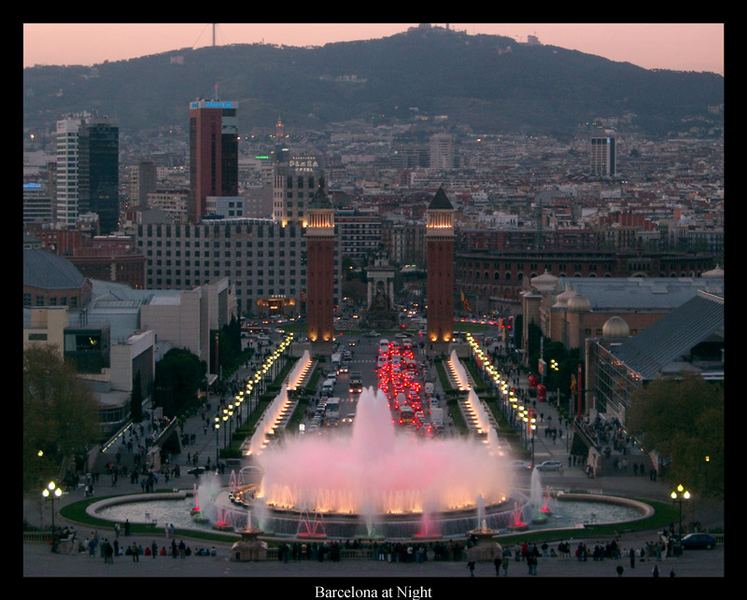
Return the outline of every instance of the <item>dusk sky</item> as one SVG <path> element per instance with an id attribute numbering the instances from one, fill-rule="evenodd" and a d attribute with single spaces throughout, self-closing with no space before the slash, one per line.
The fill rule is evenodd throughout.
<path id="1" fill-rule="evenodd" d="M 724 24 L 457 24 L 449 26 L 473 34 L 481 33 L 505 35 L 524 42 L 528 34 L 536 34 L 542 43 L 602 56 L 615 61 L 626 61 L 647 68 L 716 72 L 724 74 Z M 43 65 L 94 65 L 106 60 L 115 61 L 179 49 L 205 46 L 211 43 L 211 24 L 89 24 L 24 24 L 24 66 Z M 217 40 L 218 45 L 259 42 L 299 46 L 324 44 L 330 42 L 379 38 L 399 33 L 416 24 L 308 24 L 243 24 L 227 23 L 218 25 Z"/>

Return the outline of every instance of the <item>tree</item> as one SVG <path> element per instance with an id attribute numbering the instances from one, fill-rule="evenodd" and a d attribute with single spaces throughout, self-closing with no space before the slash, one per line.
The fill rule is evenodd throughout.
<path id="1" fill-rule="evenodd" d="M 156 365 L 154 400 L 157 406 L 162 406 L 166 415 L 176 416 L 187 403 L 195 397 L 207 371 L 206 363 L 188 350 L 175 348 L 166 353 L 162 359 Z"/>
<path id="2" fill-rule="evenodd" d="M 627 425 L 647 450 L 654 449 L 672 460 L 667 478 L 688 485 L 691 492 L 701 496 L 723 496 L 724 474 L 724 395 L 722 385 L 706 382 L 698 375 L 686 374 L 677 380 L 664 379 L 654 381 L 637 392 L 632 399 L 627 415 Z"/>
<path id="3" fill-rule="evenodd" d="M 76 454 L 87 451 L 89 445 L 100 439 L 98 404 L 91 390 L 78 378 L 72 366 L 64 362 L 53 347 L 33 347 L 24 351 L 23 356 L 23 458 L 24 462 L 23 477 L 24 490 L 32 490 L 47 478 L 58 478 L 74 466 Z M 41 449 L 43 457 L 37 456 Z"/>
<path id="4" fill-rule="evenodd" d="M 139 423 L 143 417 L 142 404 L 143 400 L 142 393 L 142 389 L 140 372 L 138 371 L 135 376 L 133 383 L 133 391 L 131 395 L 131 408 L 130 412 L 132 420 L 136 423 Z"/>

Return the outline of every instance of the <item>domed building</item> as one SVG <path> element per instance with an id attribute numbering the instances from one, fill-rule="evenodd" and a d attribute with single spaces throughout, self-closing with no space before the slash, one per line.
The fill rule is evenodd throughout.
<path id="1" fill-rule="evenodd" d="M 562 343 L 569 349 L 579 348 L 584 355 L 586 339 L 606 336 L 604 329 L 609 321 L 608 333 L 621 334 L 620 337 L 635 336 L 695 296 L 699 290 L 714 293 L 723 293 L 723 270 L 718 267 L 698 278 L 653 278 L 556 278 L 546 273 L 531 280 L 532 286 L 522 294 L 523 340 L 525 344 L 528 340 L 529 325 L 533 323 L 539 326 L 545 336 Z M 617 319 L 623 321 L 627 329 Z M 557 282 L 551 287 L 552 280 Z"/>
<path id="2" fill-rule="evenodd" d="M 569 311 L 574 312 L 585 312 L 591 310 L 591 304 L 588 299 L 584 296 L 580 294 L 574 294 L 568 301 L 567 307 Z"/>
<path id="3" fill-rule="evenodd" d="M 625 320 L 618 316 L 613 316 L 604 323 L 602 330 L 602 336 L 605 338 L 624 338 L 630 336 L 630 329 Z"/>

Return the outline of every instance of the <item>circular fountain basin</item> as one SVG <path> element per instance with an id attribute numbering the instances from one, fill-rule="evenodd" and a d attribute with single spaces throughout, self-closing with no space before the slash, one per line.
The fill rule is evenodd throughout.
<path id="1" fill-rule="evenodd" d="M 368 522 L 360 515 L 323 514 L 317 515 L 290 510 L 268 509 L 267 514 L 260 516 L 258 510 L 252 511 L 261 529 L 268 535 L 290 538 L 370 539 L 417 539 L 421 541 L 446 538 L 462 538 L 475 528 L 477 517 L 474 509 L 431 514 L 433 531 L 422 532 L 422 514 L 382 515 Z M 214 531 L 213 523 L 217 516 L 216 509 L 204 508 L 205 515 L 213 514 L 213 520 L 203 523 L 196 522 L 189 514 L 193 501 L 186 492 L 171 494 L 142 494 L 106 499 L 88 506 L 87 512 L 93 516 L 117 522 L 146 523 L 161 527 L 171 524 L 178 528 L 200 531 Z M 632 522 L 650 517 L 655 510 L 647 504 L 631 499 L 593 494 L 558 494 L 553 512 L 543 525 L 527 525 L 527 529 L 532 531 L 575 528 L 591 525 Z M 484 519 L 488 527 L 500 533 L 522 530 L 511 528 L 513 504 L 510 498 L 506 503 L 485 507 Z M 224 531 L 242 530 L 246 527 L 247 511 L 233 507 L 222 509 L 227 526 Z M 318 532 L 304 531 L 302 523 L 304 519 L 313 524 L 316 520 L 321 524 Z M 228 491 L 223 491 L 217 499 L 219 508 L 227 499 Z"/>

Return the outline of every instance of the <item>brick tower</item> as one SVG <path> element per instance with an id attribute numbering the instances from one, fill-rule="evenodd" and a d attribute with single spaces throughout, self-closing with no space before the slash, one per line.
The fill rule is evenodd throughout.
<path id="1" fill-rule="evenodd" d="M 318 187 L 309 206 L 308 217 L 308 226 L 306 231 L 307 253 L 307 283 L 306 308 L 309 340 L 315 344 L 316 353 L 326 353 L 323 347 L 334 339 L 334 265 L 335 249 L 334 210 L 324 190 L 324 179 L 320 178 Z"/>
<path id="2" fill-rule="evenodd" d="M 440 186 L 427 210 L 426 234 L 427 268 L 427 340 L 429 353 L 444 354 L 448 349 L 448 344 L 453 336 L 454 308 L 454 210 L 442 187 Z"/>

